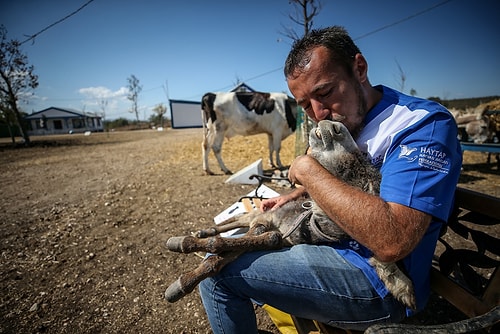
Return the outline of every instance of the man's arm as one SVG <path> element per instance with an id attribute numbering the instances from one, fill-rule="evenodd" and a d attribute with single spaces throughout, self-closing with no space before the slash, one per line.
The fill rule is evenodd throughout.
<path id="1" fill-rule="evenodd" d="M 349 185 L 334 176 L 325 169 L 312 157 L 305 155 L 295 159 L 289 170 L 289 177 L 291 181 L 303 185 L 307 192 L 324 211 L 334 221 L 347 233 L 354 239 L 370 249 L 376 258 L 385 262 L 394 262 L 403 258 L 413 250 L 422 238 L 431 221 L 431 215 L 422 212 L 399 204 L 386 202 L 378 196 L 369 194 L 359 189 Z"/>

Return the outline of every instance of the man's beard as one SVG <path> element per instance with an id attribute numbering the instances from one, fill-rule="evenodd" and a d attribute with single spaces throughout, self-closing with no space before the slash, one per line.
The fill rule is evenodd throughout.
<path id="1" fill-rule="evenodd" d="M 357 115 L 361 121 L 357 124 L 353 124 L 353 128 L 349 130 L 351 134 L 354 139 L 357 139 L 360 133 L 364 127 L 365 126 L 364 119 L 367 113 L 368 113 L 366 100 L 362 92 L 361 85 L 360 83 L 356 81 L 354 85 L 354 89 L 355 89 L 358 100 L 358 106 Z"/>

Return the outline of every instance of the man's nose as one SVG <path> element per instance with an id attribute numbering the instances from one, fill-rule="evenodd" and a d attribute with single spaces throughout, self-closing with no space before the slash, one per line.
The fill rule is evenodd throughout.
<path id="1" fill-rule="evenodd" d="M 313 112 L 314 115 L 310 116 L 317 122 L 328 118 L 330 113 L 330 110 L 324 106 L 324 104 L 318 101 L 311 101 L 311 105 Z"/>

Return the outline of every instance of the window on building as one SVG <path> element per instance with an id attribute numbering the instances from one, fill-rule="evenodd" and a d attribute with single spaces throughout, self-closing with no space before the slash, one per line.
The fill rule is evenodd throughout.
<path id="1" fill-rule="evenodd" d="M 77 129 L 79 128 L 83 128 L 84 126 L 84 122 L 80 119 L 72 119 L 72 122 L 73 128 Z"/>

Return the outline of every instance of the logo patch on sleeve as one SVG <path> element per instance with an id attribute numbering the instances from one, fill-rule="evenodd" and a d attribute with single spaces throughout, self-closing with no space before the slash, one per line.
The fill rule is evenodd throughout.
<path id="1" fill-rule="evenodd" d="M 405 145 L 400 145 L 401 150 L 399 155 L 397 159 L 404 158 L 410 161 L 410 162 L 414 161 L 417 157 L 417 155 L 412 156 L 412 153 L 418 150 L 416 149 L 418 148 L 410 148 L 409 146 Z"/>
<path id="2" fill-rule="evenodd" d="M 420 166 L 443 173 L 447 174 L 450 169 L 450 163 L 445 152 L 436 149 L 425 147 L 416 148 L 405 145 L 400 145 L 401 150 L 398 159 L 404 158 L 410 162 L 417 160 L 419 165 Z"/>

